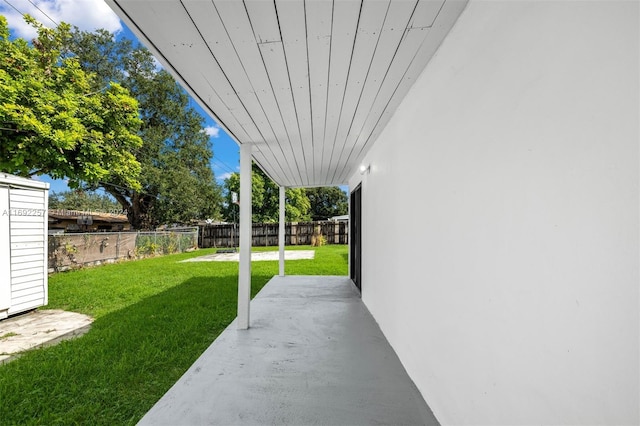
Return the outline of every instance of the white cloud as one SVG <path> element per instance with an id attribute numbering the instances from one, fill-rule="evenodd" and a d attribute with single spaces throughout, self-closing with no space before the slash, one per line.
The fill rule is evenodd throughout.
<path id="1" fill-rule="evenodd" d="M 204 132 L 211 137 L 216 138 L 220 137 L 219 136 L 220 128 L 214 125 L 215 126 L 209 126 L 204 128 Z"/>
<path id="2" fill-rule="evenodd" d="M 215 177 L 219 180 L 224 180 L 228 179 L 231 175 L 232 174 L 228 172 L 217 176 Z"/>
<path id="3" fill-rule="evenodd" d="M 29 14 L 47 27 L 52 27 L 56 26 L 51 20 L 57 23 L 64 22 L 74 25 L 82 30 L 91 31 L 102 28 L 114 33 L 123 29 L 118 17 L 106 4 L 103 0 L 8 0 L 15 9 L 5 2 L 0 2 L 0 13 L 6 17 L 10 28 L 14 31 L 14 35 L 29 40 L 36 36 L 35 30 L 29 25 L 25 23 L 21 14 Z"/>

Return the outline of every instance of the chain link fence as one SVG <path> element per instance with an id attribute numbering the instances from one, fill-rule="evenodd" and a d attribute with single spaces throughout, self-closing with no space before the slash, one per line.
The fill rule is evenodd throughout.
<path id="1" fill-rule="evenodd" d="M 179 253 L 192 250 L 198 248 L 198 227 L 193 227 L 168 230 L 169 231 L 74 233 L 48 235 L 48 264 L 49 272 L 63 271 L 84 266 L 99 265 L 105 263 L 112 263 L 117 261 L 138 259 L 151 256 Z"/>

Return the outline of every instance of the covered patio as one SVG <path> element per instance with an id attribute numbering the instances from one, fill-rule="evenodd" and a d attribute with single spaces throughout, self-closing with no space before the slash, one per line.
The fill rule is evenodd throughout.
<path id="1" fill-rule="evenodd" d="M 639 2 L 619 1 L 561 2 L 462 0 L 243 0 L 105 0 L 199 104 L 240 146 L 240 242 L 238 318 L 145 418 L 142 423 L 422 424 L 434 421 L 405 369 L 442 424 L 638 424 L 640 419 L 638 370 L 638 204 L 638 86 Z M 280 187 L 280 235 L 284 237 L 285 187 L 350 185 L 351 273 L 362 288 L 363 305 L 347 278 L 284 278 L 284 249 L 281 245 L 280 273 L 251 304 L 251 172 L 252 160 Z"/>
<path id="2" fill-rule="evenodd" d="M 238 330 L 236 320 L 229 326 L 142 420 L 139 424 L 300 424 L 350 425 L 369 424 L 409 424 L 434 425 L 438 423 L 348 278 L 331 276 L 288 276 L 273 278 L 252 301 L 252 324 L 249 330 Z"/>
<path id="3" fill-rule="evenodd" d="M 250 328 L 252 182 L 251 169 L 253 161 L 279 186 L 280 277 L 284 275 L 285 188 L 345 185 L 354 173 L 372 170 L 361 162 L 466 6 L 468 0 L 335 1 L 215 1 L 173 0 L 163 1 L 105 0 L 109 5 L 192 97 L 239 145 L 240 153 L 238 329 Z M 352 254 L 351 265 L 360 270 L 360 242 Z M 361 225 L 352 220 L 352 229 Z"/>
<path id="4" fill-rule="evenodd" d="M 140 422 L 151 424 L 439 424 L 348 277 L 284 277 L 285 188 L 346 185 L 355 173 L 371 173 L 372 167 L 361 163 L 466 6 L 467 0 L 333 1 L 217 1 L 173 0 L 165 1 L 105 0 L 118 15 L 195 100 L 238 144 L 240 149 L 240 241 L 238 291 L 238 317 Z M 250 303 L 251 273 L 252 162 L 256 163 L 279 187 L 280 272 Z M 359 278 L 361 239 L 352 232 L 351 275 Z M 360 221 L 352 220 L 350 229 L 360 229 Z"/>

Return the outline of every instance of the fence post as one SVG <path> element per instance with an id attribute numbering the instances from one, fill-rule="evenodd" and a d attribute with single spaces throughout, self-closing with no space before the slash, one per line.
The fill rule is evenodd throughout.
<path id="1" fill-rule="evenodd" d="M 292 222 L 291 225 L 291 244 L 293 245 L 297 245 L 297 222 Z"/>

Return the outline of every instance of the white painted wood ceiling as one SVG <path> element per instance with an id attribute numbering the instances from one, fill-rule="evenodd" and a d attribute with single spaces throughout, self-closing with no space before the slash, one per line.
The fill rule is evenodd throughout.
<path id="1" fill-rule="evenodd" d="M 440 44 L 465 6 L 467 0 L 221 0 L 107 0 L 107 2 L 204 109 L 240 144 L 253 143 L 253 158 L 277 184 L 288 187 L 337 185 L 346 183 Z"/>

